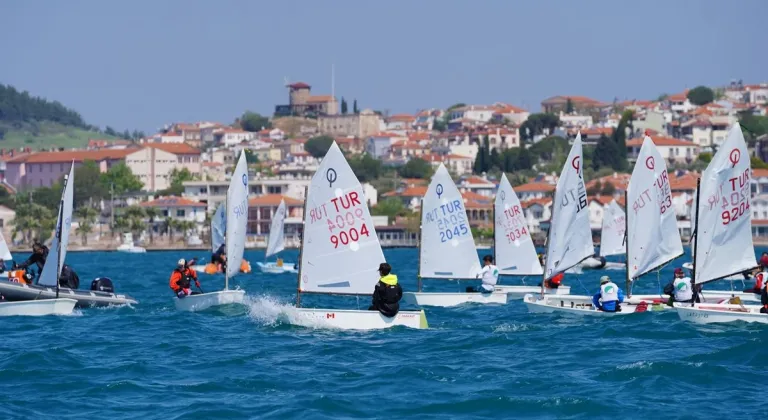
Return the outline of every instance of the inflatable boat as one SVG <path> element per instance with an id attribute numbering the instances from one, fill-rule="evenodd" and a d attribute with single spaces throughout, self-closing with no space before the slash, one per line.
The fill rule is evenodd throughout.
<path id="1" fill-rule="evenodd" d="M 111 280 L 106 278 L 100 278 L 93 281 L 91 285 L 91 290 L 82 290 L 66 288 L 60 288 L 58 297 L 77 300 L 76 307 L 100 307 L 114 305 L 137 304 L 136 300 L 127 295 L 115 294 L 113 289 Z M 57 298 L 56 289 L 55 287 L 21 283 L 4 279 L 0 279 L 0 293 L 8 301 L 24 301 L 42 299 L 53 299 Z"/>

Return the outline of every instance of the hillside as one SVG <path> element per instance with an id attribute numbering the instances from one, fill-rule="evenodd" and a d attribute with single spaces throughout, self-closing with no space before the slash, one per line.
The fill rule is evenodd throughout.
<path id="1" fill-rule="evenodd" d="M 8 149 L 12 148 L 27 147 L 34 149 L 58 147 L 70 148 L 77 147 L 84 147 L 90 138 L 107 139 L 116 139 L 117 136 L 102 132 L 99 128 L 87 124 L 77 112 L 64 106 L 61 103 L 30 95 L 27 91 L 20 92 L 14 87 L 0 84 L 0 148 Z"/>

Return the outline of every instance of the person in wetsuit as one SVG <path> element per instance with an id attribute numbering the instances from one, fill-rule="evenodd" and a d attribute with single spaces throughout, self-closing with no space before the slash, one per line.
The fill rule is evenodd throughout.
<path id="1" fill-rule="evenodd" d="M 381 263 L 378 269 L 380 276 L 379 282 L 376 284 L 372 298 L 372 305 L 367 309 L 372 310 L 377 310 L 386 317 L 393 317 L 399 312 L 399 302 L 402 297 L 402 289 L 398 282 L 397 276 L 391 273 L 391 266 L 387 263 Z"/>
<path id="2" fill-rule="evenodd" d="M 48 247 L 37 241 L 35 241 L 32 246 L 33 251 L 29 258 L 24 262 L 18 265 L 19 269 L 26 269 L 35 264 L 40 272 L 41 272 L 48 256 L 49 251 Z"/>
<path id="3" fill-rule="evenodd" d="M 225 244 L 222 244 L 217 250 L 217 251 L 212 254 L 211 259 L 211 263 L 221 266 L 221 270 L 223 273 L 226 269 L 226 263 L 227 259 L 226 255 Z"/>
<path id="4" fill-rule="evenodd" d="M 201 287 L 195 271 L 187 266 L 185 259 L 180 259 L 178 262 L 177 267 L 171 274 L 169 286 L 174 292 L 178 298 L 183 298 L 190 295 L 199 293 L 191 290 L 191 284 L 193 281 L 199 290 Z"/>

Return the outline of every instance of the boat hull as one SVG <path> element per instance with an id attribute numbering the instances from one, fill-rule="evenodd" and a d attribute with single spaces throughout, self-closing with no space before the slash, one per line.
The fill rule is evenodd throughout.
<path id="1" fill-rule="evenodd" d="M 59 288 L 59 298 L 69 298 L 77 301 L 76 307 L 100 307 L 114 305 L 137 304 L 138 302 L 129 296 L 125 295 L 89 290 L 76 290 L 65 288 Z M 0 293 L 9 301 L 26 301 L 44 299 L 56 299 L 56 287 L 23 284 L 0 279 Z"/>
<path id="2" fill-rule="evenodd" d="M 528 294 L 523 299 L 530 313 L 563 313 L 584 316 L 602 316 L 607 317 L 628 315 L 642 312 L 637 312 L 638 305 L 626 303 L 620 304 L 622 312 L 605 312 L 595 309 L 591 302 L 591 297 L 583 296 L 575 296 L 575 300 L 570 296 L 562 296 L 546 295 L 542 298 L 532 294 Z M 643 312 L 664 310 L 666 306 L 659 304 L 649 304 Z"/>
<path id="3" fill-rule="evenodd" d="M 121 246 L 116 249 L 117 252 L 130 253 L 146 253 L 146 249 L 142 248 L 143 247 L 127 246 Z"/>
<path id="4" fill-rule="evenodd" d="M 760 305 L 742 305 L 720 304 L 707 304 L 705 303 L 692 306 L 683 304 L 675 304 L 675 308 L 681 320 L 701 324 L 726 323 L 739 321 L 751 323 L 755 323 L 768 324 L 768 314 L 764 314 L 760 313 Z"/>
<path id="5" fill-rule="evenodd" d="M 257 265 L 262 273 L 276 274 L 289 273 L 298 273 L 297 269 L 295 268 L 295 264 L 291 264 L 285 263 L 281 266 L 279 266 L 274 262 L 269 262 L 265 263 L 257 262 Z"/>
<path id="6" fill-rule="evenodd" d="M 403 294 L 403 301 L 409 304 L 423 306 L 451 307 L 467 303 L 490 304 L 506 304 L 508 300 L 508 293 L 501 292 L 485 293 L 436 293 L 414 292 L 408 292 Z"/>
<path id="7" fill-rule="evenodd" d="M 241 290 L 224 290 L 222 291 L 192 295 L 180 299 L 175 297 L 175 306 L 177 310 L 182 311 L 194 312 L 201 311 L 218 306 L 232 304 L 242 304 L 244 300 L 245 291 Z"/>
<path id="8" fill-rule="evenodd" d="M 72 313 L 77 301 L 73 299 L 65 298 L 57 299 L 45 299 L 14 302 L 0 302 L 0 316 L 35 316 L 58 315 L 67 315 Z"/>
<path id="9" fill-rule="evenodd" d="M 508 295 L 508 299 L 522 299 L 527 294 L 535 294 L 541 292 L 541 287 L 537 286 L 516 286 L 498 285 L 494 287 L 494 292 L 505 293 Z M 566 295 L 570 294 L 571 286 L 562 286 L 555 289 L 545 289 L 545 294 Z"/>
<path id="10" fill-rule="evenodd" d="M 391 328 L 397 326 L 402 326 L 417 329 L 428 329 L 428 324 L 424 311 L 401 311 L 394 317 L 386 317 L 377 311 L 321 309 L 311 308 L 297 308 L 290 320 L 292 324 L 301 326 L 351 330 L 370 330 Z"/>

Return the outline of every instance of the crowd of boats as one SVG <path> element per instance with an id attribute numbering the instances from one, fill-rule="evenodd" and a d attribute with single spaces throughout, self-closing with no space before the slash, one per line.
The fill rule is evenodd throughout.
<path id="1" fill-rule="evenodd" d="M 666 304 L 668 297 L 662 294 L 632 295 L 632 285 L 648 274 L 658 271 L 683 254 L 665 161 L 650 137 L 645 137 L 625 194 L 626 214 L 615 200 L 605 207 L 599 253 L 595 254 L 588 214 L 581 137 L 577 135 L 556 186 L 544 258 L 538 258 L 520 201 L 505 175 L 501 179 L 494 203 L 494 237 L 493 256 L 502 277 L 534 277 L 542 281 L 529 286 L 496 284 L 491 293 L 424 291 L 425 280 L 475 280 L 481 270 L 463 199 L 445 166 L 439 165 L 420 204 L 421 216 L 417 291 L 403 293 L 403 300 L 410 305 L 449 307 L 468 303 L 502 304 L 520 298 L 532 313 L 558 313 L 593 316 L 625 316 L 665 310 L 676 310 L 682 320 L 700 323 L 739 321 L 768 323 L 768 314 L 761 313 L 760 296 L 749 292 L 703 290 L 701 302 Z M 302 294 L 370 296 L 379 278 L 377 268 L 385 259 L 361 185 L 337 144 L 333 143 L 305 191 L 305 208 L 299 260 L 295 263 L 266 260 L 284 249 L 285 202 L 281 202 L 273 216 L 265 261 L 256 264 L 263 273 L 296 273 L 297 286 L 296 307 L 285 315 L 293 324 L 348 329 L 380 329 L 399 325 L 415 328 L 428 328 L 425 310 L 402 310 L 390 318 L 377 311 L 302 307 Z M 693 215 L 692 263 L 687 263 L 695 290 L 708 283 L 736 275 L 756 267 L 750 220 L 750 159 L 740 126 L 736 123 L 698 181 Z M 71 313 L 74 307 L 137 304 L 131 297 L 115 293 L 111 281 L 94 281 L 90 290 L 72 290 L 59 285 L 72 220 L 74 163 L 65 182 L 49 258 L 36 284 L 19 280 L 15 274 L 0 280 L 0 315 L 39 315 Z M 225 203 L 218 208 L 211 222 L 213 250 L 219 248 L 227 253 L 224 290 L 173 297 L 175 307 L 182 311 L 199 311 L 223 305 L 244 304 L 245 291 L 229 287 L 231 277 L 250 272 L 250 264 L 243 259 L 248 211 L 248 175 L 246 159 L 241 153 L 231 178 Z M 549 289 L 549 280 L 571 269 L 616 269 L 626 273 L 626 298 L 617 311 L 607 312 L 594 305 L 591 295 L 573 295 L 568 284 Z M 624 254 L 626 263 L 605 263 L 605 257 Z M 193 266 L 199 272 L 216 273 L 216 264 Z M 8 252 L 4 242 L 0 244 L 0 254 Z"/>

